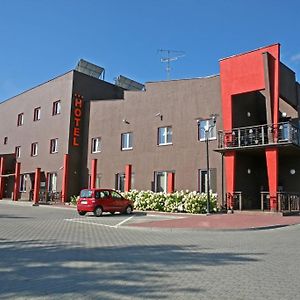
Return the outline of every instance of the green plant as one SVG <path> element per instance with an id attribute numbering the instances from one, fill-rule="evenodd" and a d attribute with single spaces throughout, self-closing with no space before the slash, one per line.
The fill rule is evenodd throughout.
<path id="1" fill-rule="evenodd" d="M 70 197 L 70 203 L 74 205 L 76 205 L 79 198 L 79 196 L 74 195 Z"/>
<path id="2" fill-rule="evenodd" d="M 135 209 L 142 210 L 149 210 L 169 212 L 184 212 L 197 214 L 202 213 L 206 213 L 207 203 L 207 196 L 205 193 L 191 192 L 187 190 L 185 191 L 178 191 L 174 193 L 170 194 L 161 193 L 157 193 L 150 191 L 141 191 L 133 190 L 129 192 L 123 193 L 123 196 L 133 201 Z M 217 198 L 216 194 L 211 194 L 210 199 L 210 205 L 211 211 L 217 211 Z"/>

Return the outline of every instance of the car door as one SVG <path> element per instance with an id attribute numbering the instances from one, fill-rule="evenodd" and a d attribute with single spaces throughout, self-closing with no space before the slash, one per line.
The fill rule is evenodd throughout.
<path id="1" fill-rule="evenodd" d="M 112 207 L 112 203 L 109 191 L 107 190 L 100 190 L 102 191 L 98 191 L 99 203 L 102 207 L 104 211 L 110 211 Z"/>
<path id="2" fill-rule="evenodd" d="M 123 205 L 124 207 L 124 199 L 119 193 L 115 191 L 111 191 L 111 195 L 113 204 L 116 210 L 122 210 L 124 209 Z"/>

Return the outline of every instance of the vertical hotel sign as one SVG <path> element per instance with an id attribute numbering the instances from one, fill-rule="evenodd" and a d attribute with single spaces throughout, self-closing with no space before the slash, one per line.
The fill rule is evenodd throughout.
<path id="1" fill-rule="evenodd" d="M 72 145 L 76 147 L 79 147 L 80 145 L 80 140 L 81 132 L 80 127 L 82 119 L 82 114 L 84 102 L 83 101 L 83 96 L 80 95 L 75 93 L 74 95 L 73 110 L 74 123 L 72 135 Z"/>

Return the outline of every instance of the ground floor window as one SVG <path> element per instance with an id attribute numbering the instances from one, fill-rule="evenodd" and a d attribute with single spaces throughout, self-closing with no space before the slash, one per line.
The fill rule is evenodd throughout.
<path id="1" fill-rule="evenodd" d="M 207 169 L 200 169 L 198 172 L 198 182 L 199 192 L 202 193 L 207 193 Z M 209 170 L 209 178 L 210 190 L 213 192 L 211 193 L 216 193 L 216 169 L 214 168 L 210 169 Z"/>
<path id="2" fill-rule="evenodd" d="M 156 172 L 155 173 L 155 192 L 167 192 L 167 176 L 168 172 L 166 171 L 158 171 Z"/>
<path id="3" fill-rule="evenodd" d="M 119 191 L 124 192 L 125 190 L 125 183 L 126 179 L 125 177 L 125 173 L 117 173 L 115 179 L 115 189 Z M 134 189 L 135 183 L 135 173 L 131 173 L 131 189 Z"/>
<path id="4" fill-rule="evenodd" d="M 26 192 L 27 190 L 27 184 L 28 178 L 28 174 L 24 174 L 20 175 L 20 186 L 19 191 L 22 192 Z"/>
<path id="5" fill-rule="evenodd" d="M 48 173 L 48 191 L 51 192 L 56 192 L 57 190 L 57 173 L 53 172 L 55 173 Z"/>

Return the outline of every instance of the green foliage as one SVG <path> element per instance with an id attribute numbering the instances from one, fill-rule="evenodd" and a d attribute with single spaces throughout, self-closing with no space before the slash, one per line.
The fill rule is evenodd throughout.
<path id="1" fill-rule="evenodd" d="M 70 203 L 74 205 L 76 205 L 79 198 L 79 196 L 74 195 L 70 197 Z"/>
<path id="2" fill-rule="evenodd" d="M 129 192 L 123 193 L 123 197 L 133 200 L 135 209 L 142 210 L 146 211 L 147 210 L 167 212 L 184 212 L 197 214 L 202 213 L 206 213 L 207 203 L 207 195 L 203 193 L 184 191 L 178 191 L 174 193 L 170 194 L 161 193 L 157 193 L 150 191 L 141 191 L 133 190 Z M 217 211 L 217 198 L 215 194 L 210 194 L 210 207 L 211 211 Z"/>

